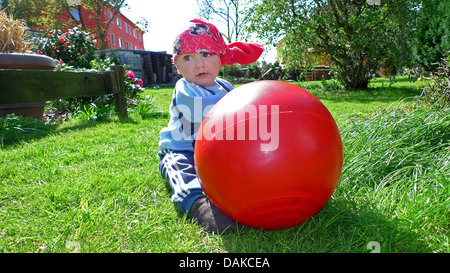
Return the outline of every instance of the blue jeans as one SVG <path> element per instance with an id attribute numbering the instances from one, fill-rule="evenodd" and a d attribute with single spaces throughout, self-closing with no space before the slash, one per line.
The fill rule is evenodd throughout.
<path id="1" fill-rule="evenodd" d="M 168 181 L 172 189 L 172 201 L 177 204 L 181 212 L 188 213 L 188 214 L 193 203 L 200 197 L 205 196 L 201 187 L 194 165 L 194 152 L 178 151 L 162 151 L 158 154 L 162 160 L 159 164 L 159 169 L 164 179 Z"/>

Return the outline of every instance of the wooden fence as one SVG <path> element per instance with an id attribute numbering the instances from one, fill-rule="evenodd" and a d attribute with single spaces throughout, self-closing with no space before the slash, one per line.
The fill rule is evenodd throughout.
<path id="1" fill-rule="evenodd" d="M 113 94 L 114 103 L 117 114 L 121 117 L 127 117 L 127 112 L 126 93 L 124 81 L 125 74 L 122 66 L 115 65 L 111 67 L 111 71 L 101 72 L 72 72 L 54 71 L 32 70 L 0 70 L 0 105 L 47 101 L 81 97 L 91 97 L 106 94 Z"/>

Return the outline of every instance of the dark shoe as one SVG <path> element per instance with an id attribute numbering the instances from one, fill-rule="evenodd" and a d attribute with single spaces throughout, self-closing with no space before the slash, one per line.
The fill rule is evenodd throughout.
<path id="1" fill-rule="evenodd" d="M 192 219 L 202 225 L 205 231 L 213 233 L 223 234 L 236 233 L 240 232 L 241 226 L 237 222 L 227 216 L 214 206 L 207 197 L 199 197 L 193 204 L 190 210 L 190 214 Z"/>

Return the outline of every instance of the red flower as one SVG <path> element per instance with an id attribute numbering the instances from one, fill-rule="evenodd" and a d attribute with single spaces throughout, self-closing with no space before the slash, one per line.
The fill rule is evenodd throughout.
<path id="1" fill-rule="evenodd" d="M 132 80 L 136 79 L 135 78 L 135 75 L 133 71 L 131 70 L 130 70 L 126 72 L 126 76 L 127 76 Z"/>
<path id="2" fill-rule="evenodd" d="M 138 84 L 142 89 L 143 87 L 143 83 L 142 79 L 138 79 L 134 82 L 137 86 Z"/>
<path id="3" fill-rule="evenodd" d="M 43 53 L 43 52 L 39 50 L 36 52 L 40 55 L 44 54 Z"/>
<path id="4" fill-rule="evenodd" d="M 65 38 L 61 36 L 62 37 L 57 38 L 59 39 L 59 43 L 64 44 L 65 42 Z"/>

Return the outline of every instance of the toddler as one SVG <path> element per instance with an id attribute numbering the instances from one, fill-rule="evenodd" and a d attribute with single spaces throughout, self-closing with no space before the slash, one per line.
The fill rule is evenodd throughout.
<path id="1" fill-rule="evenodd" d="M 177 204 L 180 210 L 202 225 L 206 231 L 222 234 L 239 231 L 237 223 L 217 209 L 209 200 L 203 192 L 194 165 L 194 149 L 197 132 L 208 110 L 233 88 L 230 83 L 217 77 L 221 66 L 237 63 L 243 65 L 255 62 L 263 52 L 263 45 L 239 42 L 227 45 L 222 36 L 215 26 L 200 19 L 193 19 L 192 26 L 177 37 L 174 44 L 174 63 L 178 71 L 183 77 L 176 83 L 170 107 L 170 119 L 167 127 L 161 130 L 159 145 L 161 149 L 158 154 L 160 158 L 159 169 L 162 175 L 169 183 L 172 189 L 172 201 Z"/>

